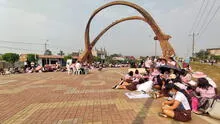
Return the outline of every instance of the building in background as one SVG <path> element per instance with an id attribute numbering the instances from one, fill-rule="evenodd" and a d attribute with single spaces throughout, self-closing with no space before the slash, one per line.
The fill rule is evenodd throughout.
<path id="1" fill-rule="evenodd" d="M 105 58 L 107 56 L 107 52 L 105 48 L 103 49 L 104 48 L 98 49 L 96 48 L 92 50 L 92 55 L 96 57 Z"/>
<path id="2" fill-rule="evenodd" d="M 20 54 L 19 61 L 22 62 L 26 62 L 27 60 L 27 54 Z"/>
<path id="3" fill-rule="evenodd" d="M 216 56 L 220 56 L 220 48 L 211 48 L 206 50 L 211 54 Z"/>
<path id="4" fill-rule="evenodd" d="M 50 64 L 48 65 L 59 63 L 60 65 L 64 65 L 65 61 L 64 63 L 64 56 L 56 55 L 38 55 L 39 59 L 38 60 L 38 64 L 42 66 L 43 66 L 47 64 Z"/>

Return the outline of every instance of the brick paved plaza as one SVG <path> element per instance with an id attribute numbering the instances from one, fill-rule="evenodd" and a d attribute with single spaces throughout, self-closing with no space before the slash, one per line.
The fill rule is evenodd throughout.
<path id="1" fill-rule="evenodd" d="M 151 98 L 145 99 L 129 99 L 123 94 L 129 91 L 121 90 L 115 90 L 111 89 L 114 83 L 118 81 L 123 74 L 126 73 L 126 69 L 105 69 L 101 72 L 95 71 L 87 75 L 82 75 L 78 76 L 74 75 L 68 75 L 64 72 L 44 73 L 22 74 L 18 75 L 0 76 L 0 123 L 5 124 L 42 124 L 79 124 L 83 123 L 92 124 L 126 124 L 135 123 L 139 124 L 143 123 L 148 124 L 148 123 L 155 124 L 176 124 L 180 123 L 172 120 L 173 119 L 162 118 L 158 116 L 162 99 L 155 100 Z M 219 123 L 219 121 L 203 116 L 199 116 L 193 115 L 193 120 L 188 123 L 197 123 L 201 124 L 214 123 Z"/>

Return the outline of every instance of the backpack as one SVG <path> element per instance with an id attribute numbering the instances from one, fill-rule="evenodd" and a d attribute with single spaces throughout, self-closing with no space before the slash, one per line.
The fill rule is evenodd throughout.
<path id="1" fill-rule="evenodd" d="M 205 113 L 206 112 L 212 117 L 218 119 L 220 119 L 220 96 L 217 96 L 213 98 L 208 100 L 207 104 L 207 108 L 205 109 Z"/>

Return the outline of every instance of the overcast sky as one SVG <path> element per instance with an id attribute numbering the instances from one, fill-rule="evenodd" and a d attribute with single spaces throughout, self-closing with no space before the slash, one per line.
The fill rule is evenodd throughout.
<path id="1" fill-rule="evenodd" d="M 86 24 L 93 11 L 100 6 L 114 0 L 0 0 L 0 53 L 10 52 L 25 53 L 43 53 L 44 49 L 44 45 L 28 44 L 19 44 L 3 42 L 1 41 L 7 41 L 33 43 L 37 43 L 44 44 L 47 39 L 48 47 L 55 55 L 59 50 L 63 50 L 66 53 L 71 53 L 71 51 L 77 51 L 80 49 L 84 49 L 84 33 Z M 191 55 L 192 43 L 192 37 L 189 36 L 195 18 L 201 6 L 203 0 L 126 0 L 139 5 L 145 9 L 151 14 L 162 30 L 163 32 L 172 36 L 170 41 L 178 56 L 184 56 Z M 108 31 L 98 42 L 96 46 L 98 48 L 105 47 L 109 53 L 120 53 L 124 55 L 144 56 L 149 55 L 154 55 L 155 42 L 152 38 L 154 35 L 149 25 L 141 21 L 134 20 L 121 23 Z M 91 26 L 91 40 L 103 29 L 114 21 L 121 18 L 140 14 L 133 9 L 125 6 L 113 6 L 102 11 L 93 19 Z M 210 48 L 220 47 L 220 43 L 219 39 L 220 33 L 220 11 L 218 11 L 215 17 L 202 35 L 196 37 L 196 50 Z M 208 19 L 202 19 L 201 24 L 206 25 L 209 19 L 220 5 L 220 0 L 205 0 L 204 5 L 203 17 Z M 159 42 L 157 42 L 158 47 L 157 54 L 160 55 L 161 53 Z M 216 2 L 208 17 L 208 12 L 212 5 L 216 1 Z M 199 33 L 200 25 L 195 29 L 195 33 Z M 207 3 L 207 9 L 204 8 Z"/>

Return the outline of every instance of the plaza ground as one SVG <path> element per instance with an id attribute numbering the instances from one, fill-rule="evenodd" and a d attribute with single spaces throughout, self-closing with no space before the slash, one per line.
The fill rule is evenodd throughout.
<path id="1" fill-rule="evenodd" d="M 68 75 L 63 72 L 41 73 L 11 75 L 5 76 L 0 76 L 0 123 L 5 124 L 72 124 L 76 123 L 79 124 L 83 123 L 88 124 L 144 124 L 181 124 L 181 122 L 177 122 L 171 119 L 158 117 L 158 113 L 160 110 L 161 103 L 164 99 L 163 98 L 155 100 L 151 98 L 145 99 L 129 99 L 124 94 L 127 90 L 114 90 L 110 88 L 127 72 L 127 69 L 105 69 L 102 71 L 94 71 L 87 75 L 82 75 L 78 76 L 74 75 Z M 202 124 L 210 123 L 214 124 L 220 123 L 220 121 L 203 116 L 198 116 L 193 114 L 192 116 L 193 120 L 187 123 L 193 124 L 197 123 Z"/>

